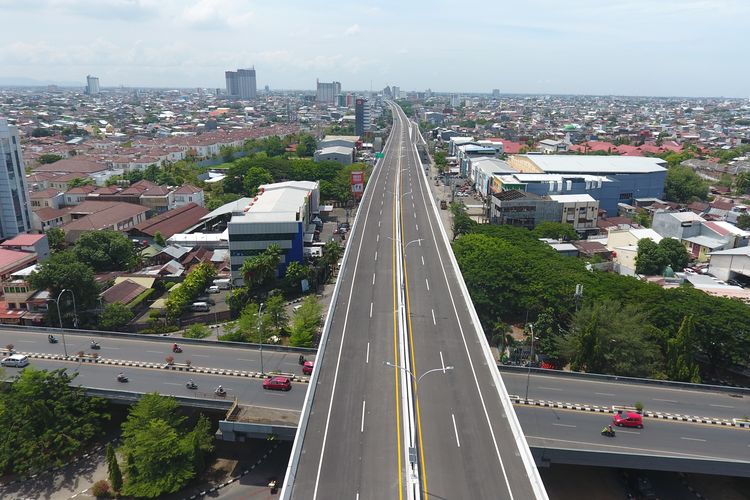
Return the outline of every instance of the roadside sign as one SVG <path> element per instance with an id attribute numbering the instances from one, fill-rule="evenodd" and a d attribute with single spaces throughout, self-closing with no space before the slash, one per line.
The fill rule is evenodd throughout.
<path id="1" fill-rule="evenodd" d="M 352 194 L 356 197 L 361 197 L 363 193 L 364 189 L 364 171 L 351 171 L 351 179 L 350 181 Z"/>
<path id="2" fill-rule="evenodd" d="M 377 159 L 384 158 L 384 153 L 380 152 L 379 153 L 375 153 L 375 158 Z"/>

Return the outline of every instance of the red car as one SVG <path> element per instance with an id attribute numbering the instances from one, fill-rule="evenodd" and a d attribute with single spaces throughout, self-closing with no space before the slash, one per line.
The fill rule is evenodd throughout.
<path id="1" fill-rule="evenodd" d="M 641 414 L 635 412 L 627 411 L 619 411 L 613 415 L 613 423 L 617 426 L 632 427 L 643 428 L 643 419 Z"/>
<path id="2" fill-rule="evenodd" d="M 268 390 L 276 390 L 287 391 L 291 390 L 292 386 L 290 380 L 285 377 L 277 376 L 263 380 L 263 389 Z"/>
<path id="3" fill-rule="evenodd" d="M 307 375 L 311 375 L 314 367 L 314 362 L 312 361 L 305 361 L 302 370 L 303 374 Z"/>

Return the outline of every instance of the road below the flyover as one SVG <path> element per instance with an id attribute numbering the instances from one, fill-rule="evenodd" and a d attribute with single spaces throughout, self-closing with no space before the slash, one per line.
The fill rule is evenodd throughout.
<path id="1" fill-rule="evenodd" d="M 647 384 L 619 381 L 594 380 L 565 376 L 543 375 L 532 373 L 528 379 L 529 383 L 528 395 L 529 399 L 578 403 L 603 406 L 622 405 L 632 405 L 640 401 L 648 411 L 725 419 L 740 418 L 750 414 L 750 397 L 737 397 L 728 392 L 677 388 L 665 385 Z M 524 398 L 526 393 L 527 374 L 516 372 L 501 371 L 501 375 L 509 393 Z"/>

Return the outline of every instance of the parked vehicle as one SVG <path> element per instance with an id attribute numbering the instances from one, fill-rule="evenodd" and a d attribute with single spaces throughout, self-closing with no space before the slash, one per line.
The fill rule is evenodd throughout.
<path id="1" fill-rule="evenodd" d="M 213 285 L 219 287 L 219 289 L 226 290 L 230 289 L 230 279 L 217 279 L 213 280 Z"/>
<path id="2" fill-rule="evenodd" d="M 0 364 L 5 367 L 14 367 L 21 368 L 26 366 L 29 364 L 28 357 L 25 355 L 18 354 L 14 354 L 5 358 L 4 358 Z"/>
<path id="3" fill-rule="evenodd" d="M 193 302 L 190 307 L 191 311 L 200 312 L 208 312 L 210 309 L 209 304 L 206 302 Z"/>
<path id="4" fill-rule="evenodd" d="M 286 377 L 276 376 L 263 380 L 263 389 L 268 390 L 275 390 L 288 391 L 292 388 L 290 380 Z"/>
<path id="5" fill-rule="evenodd" d="M 211 287 L 210 285 L 206 291 L 206 292 L 210 294 L 216 294 L 220 293 L 221 289 L 217 286 L 216 285 L 212 285 Z"/>

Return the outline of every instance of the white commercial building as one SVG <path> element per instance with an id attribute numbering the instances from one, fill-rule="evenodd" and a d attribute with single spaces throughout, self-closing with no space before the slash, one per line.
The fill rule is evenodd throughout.
<path id="1" fill-rule="evenodd" d="M 232 217 L 228 224 L 228 230 L 232 283 L 238 286 L 243 284 L 244 279 L 240 271 L 246 259 L 264 252 L 272 244 L 277 244 L 281 249 L 282 255 L 279 271 L 284 272 L 288 264 L 293 261 L 302 262 L 304 257 L 303 249 L 305 233 L 312 233 L 315 227 L 311 223 L 312 215 L 319 212 L 319 183 L 307 181 L 291 181 L 280 183 L 259 186 L 258 194 L 246 205 L 234 205 Z"/>

